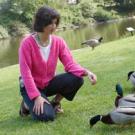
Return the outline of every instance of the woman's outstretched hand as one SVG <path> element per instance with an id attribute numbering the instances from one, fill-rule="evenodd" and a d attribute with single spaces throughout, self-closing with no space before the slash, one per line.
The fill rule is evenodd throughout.
<path id="1" fill-rule="evenodd" d="M 86 74 L 91 82 L 92 85 L 95 85 L 97 81 L 97 76 L 95 74 L 88 70 L 86 70 Z"/>
<path id="2" fill-rule="evenodd" d="M 44 103 L 50 104 L 49 101 L 48 101 L 44 98 L 41 96 L 39 96 L 35 98 L 34 103 L 33 111 L 34 111 L 36 115 L 38 115 L 43 114 L 44 110 L 43 112 Z"/>

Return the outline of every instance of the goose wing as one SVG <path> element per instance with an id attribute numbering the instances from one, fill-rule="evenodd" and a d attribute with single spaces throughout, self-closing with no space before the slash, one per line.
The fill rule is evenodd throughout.
<path id="1" fill-rule="evenodd" d="M 129 107 L 121 106 L 117 108 L 116 111 L 120 113 L 132 115 L 135 115 L 135 107 L 134 106 L 132 107 L 133 106 Z"/>
<path id="2" fill-rule="evenodd" d="M 130 102 L 134 102 L 135 104 L 135 95 L 134 94 L 130 94 L 122 98 L 125 100 Z"/>
<path id="3" fill-rule="evenodd" d="M 88 40 L 84 42 L 83 43 L 83 44 L 87 44 L 87 45 L 91 46 L 99 44 L 99 41 L 95 39 L 91 39 L 89 40 Z"/>

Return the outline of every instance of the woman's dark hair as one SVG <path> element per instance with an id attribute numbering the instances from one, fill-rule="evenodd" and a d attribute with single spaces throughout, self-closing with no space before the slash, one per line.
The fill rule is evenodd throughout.
<path id="1" fill-rule="evenodd" d="M 42 6 L 44 7 L 39 8 L 35 16 L 35 18 L 33 26 L 34 31 L 39 32 L 43 32 L 43 28 L 53 23 L 51 22 L 55 19 L 57 19 L 56 26 L 58 26 L 60 20 L 60 16 L 58 12 L 51 8 L 46 6 Z"/>

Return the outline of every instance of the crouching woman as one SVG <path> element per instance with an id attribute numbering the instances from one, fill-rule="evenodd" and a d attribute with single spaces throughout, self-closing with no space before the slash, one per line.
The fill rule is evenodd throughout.
<path id="1" fill-rule="evenodd" d="M 72 101 L 77 92 L 83 84 L 83 76 L 88 76 L 92 84 L 96 84 L 96 75 L 82 67 L 74 61 L 70 51 L 65 42 L 62 38 L 53 34 L 56 29 L 58 25 L 60 20 L 60 16 L 58 12 L 51 8 L 47 7 L 42 7 L 38 9 L 38 10 L 35 16 L 33 27 L 34 33 L 27 36 L 21 41 L 19 51 L 19 63 L 21 76 L 20 79 L 20 91 L 23 98 L 20 109 L 20 116 L 26 116 L 30 114 L 34 120 L 47 121 L 54 120 L 56 113 L 63 113 L 63 110 L 61 106 L 61 100 L 64 98 L 70 101 Z M 58 58 L 64 66 L 66 72 L 55 76 L 55 72 Z M 49 96 L 56 96 L 50 102 L 48 99 Z"/>

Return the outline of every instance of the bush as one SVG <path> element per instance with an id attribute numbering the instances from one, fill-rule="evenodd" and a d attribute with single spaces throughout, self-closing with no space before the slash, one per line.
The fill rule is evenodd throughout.
<path id="1" fill-rule="evenodd" d="M 99 8 L 94 14 L 94 19 L 97 21 L 102 22 L 100 21 L 105 21 L 116 18 L 111 15 L 113 14 L 106 11 L 101 8 Z"/>
<path id="2" fill-rule="evenodd" d="M 10 24 L 9 25 L 9 32 L 11 35 L 12 36 L 21 36 L 29 32 L 29 30 L 26 26 L 26 25 L 18 21 L 14 21 Z"/>
<path id="3" fill-rule="evenodd" d="M 80 18 L 78 17 L 73 17 L 72 20 L 72 24 L 75 25 L 80 25 Z"/>
<path id="4" fill-rule="evenodd" d="M 93 16 L 94 10 L 94 6 L 93 5 L 86 2 L 80 4 L 80 8 L 82 13 L 82 16 L 85 18 L 89 18 Z"/>
<path id="5" fill-rule="evenodd" d="M 31 26 L 31 21 L 32 23 L 33 16 L 35 13 L 35 12 L 39 7 L 44 5 L 47 0 L 39 0 L 37 1 L 33 0 L 35 1 L 31 0 L 4 0 L 0 5 L 0 14 L 5 15 L 9 14 L 11 16 L 8 16 L 12 19 L 10 20 L 18 20 L 22 22 L 25 22 L 26 25 Z"/>
<path id="6" fill-rule="evenodd" d="M 65 8 L 64 9 L 61 15 L 62 21 L 65 23 L 67 23 L 75 25 L 80 25 L 81 24 L 81 20 L 83 20 L 82 14 L 80 9 L 79 5 L 71 5 L 73 6 L 68 6 Z M 70 13 L 70 17 L 69 15 Z"/>
<path id="7" fill-rule="evenodd" d="M 8 38 L 9 36 L 7 29 L 5 28 L 1 25 L 0 26 L 0 39 Z"/>

